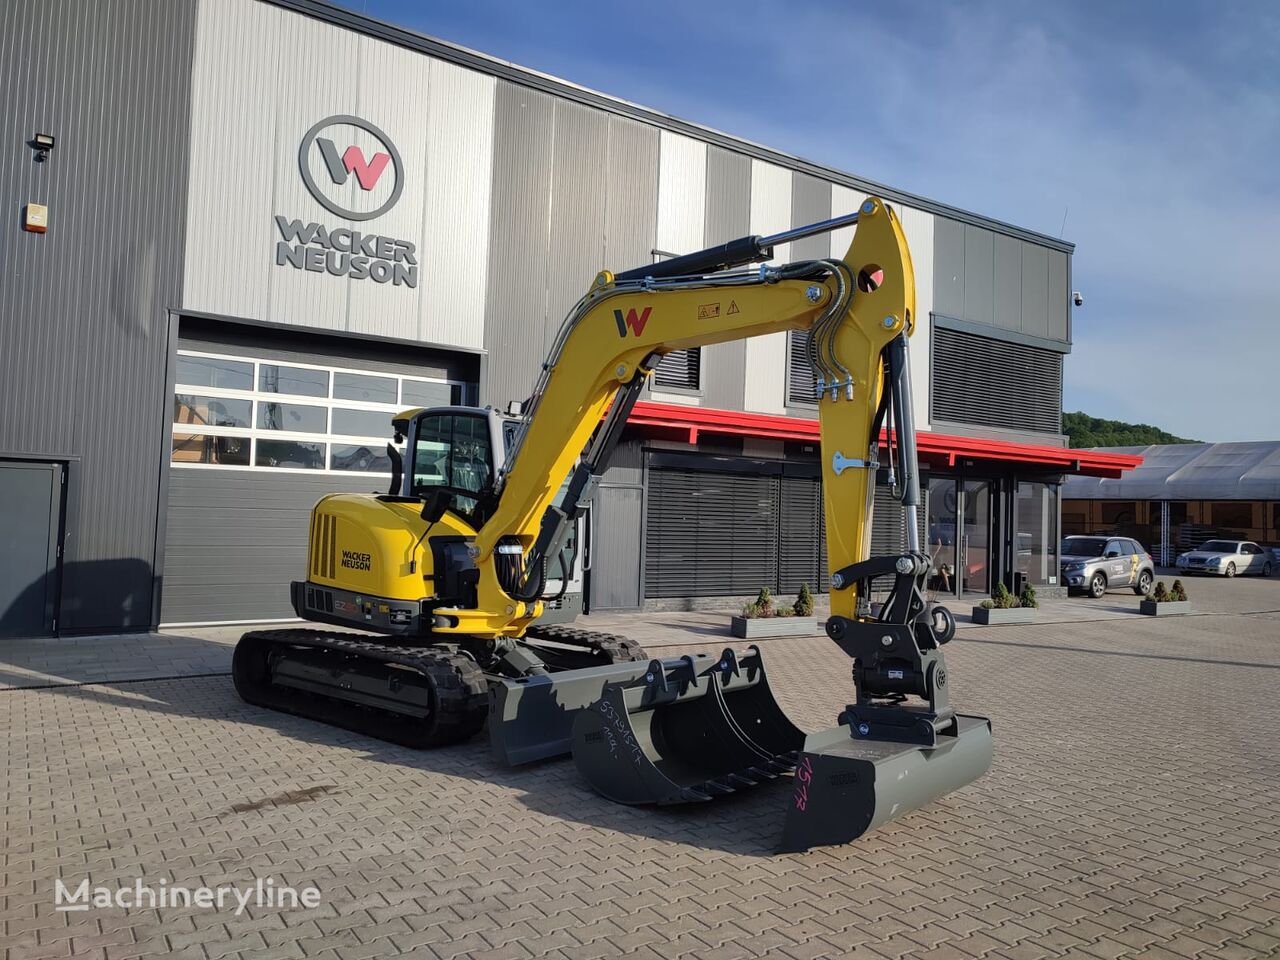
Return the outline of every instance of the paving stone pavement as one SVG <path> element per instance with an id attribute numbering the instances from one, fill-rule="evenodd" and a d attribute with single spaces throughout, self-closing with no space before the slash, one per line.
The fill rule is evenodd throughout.
<path id="1" fill-rule="evenodd" d="M 988 777 L 851 845 L 773 856 L 789 791 L 784 783 L 696 809 L 620 808 L 593 795 L 566 760 L 509 771 L 490 762 L 483 742 L 421 753 L 244 705 L 223 676 L 0 691 L 5 779 L 1 793 L 0 936 L 5 960 L 46 957 L 487 957 L 1002 957 L 1264 957 L 1280 955 L 1280 769 L 1271 729 L 1273 692 L 1280 675 L 1280 613 L 1280 580 L 1221 588 L 1253 591 L 1255 613 L 966 629 L 947 650 L 957 706 L 993 717 L 997 756 Z M 318 909 L 102 909 L 73 914 L 54 910 L 53 880 L 116 887 L 141 878 L 152 884 L 249 886 L 257 877 L 322 891 Z M 781 703 L 809 730 L 828 725 L 849 695 L 848 662 L 828 640 L 771 641 L 765 650 Z M 1225 593 L 1197 584 L 1206 606 Z"/>

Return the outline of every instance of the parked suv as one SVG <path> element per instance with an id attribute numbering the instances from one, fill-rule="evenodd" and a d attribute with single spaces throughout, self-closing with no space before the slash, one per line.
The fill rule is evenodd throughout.
<path id="1" fill-rule="evenodd" d="M 1270 556 L 1262 547 L 1252 541 L 1210 540 L 1195 550 L 1178 556 L 1177 565 L 1182 574 L 1199 573 L 1221 575 L 1229 577 L 1251 573 L 1269 577 L 1272 571 L 1272 562 Z"/>
<path id="2" fill-rule="evenodd" d="M 1150 591 L 1154 578 L 1154 561 L 1144 548 L 1134 540 L 1124 537 L 1086 536 L 1070 536 L 1063 539 L 1060 552 L 1061 582 L 1067 586 L 1069 593 L 1085 593 L 1094 598 L 1101 598 L 1107 590 L 1119 587 L 1131 587 L 1136 595 L 1144 596 Z"/>

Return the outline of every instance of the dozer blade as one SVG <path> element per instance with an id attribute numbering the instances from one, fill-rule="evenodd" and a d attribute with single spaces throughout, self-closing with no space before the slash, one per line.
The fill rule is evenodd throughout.
<path id="1" fill-rule="evenodd" d="M 640 682 L 658 661 L 629 661 L 602 666 L 569 670 L 517 679 L 499 679 L 490 686 L 489 735 L 491 756 L 499 763 L 513 766 L 564 755 L 570 752 L 575 717 L 600 699 L 608 686 Z M 694 663 L 709 664 L 715 662 L 705 654 L 694 658 Z M 670 664 L 680 664 L 684 660 L 671 660 Z"/>
<path id="2" fill-rule="evenodd" d="M 754 646 L 740 659 L 729 649 L 717 659 L 685 657 L 678 661 L 654 661 L 634 680 L 608 684 L 598 702 L 579 713 L 573 724 L 573 754 L 577 767 L 587 781 L 603 796 L 626 804 L 670 804 L 708 800 L 774 779 L 794 768 L 805 736 L 780 709 L 769 686 L 759 650 Z"/>
<path id="3" fill-rule="evenodd" d="M 815 846 L 847 843 L 886 823 L 923 806 L 981 777 L 989 768 L 994 750 L 990 721 L 980 716 L 958 716 L 954 731 L 938 734 L 936 747 L 859 737 L 847 724 L 807 736 L 795 773 L 793 791 L 778 852 L 799 852 Z"/>

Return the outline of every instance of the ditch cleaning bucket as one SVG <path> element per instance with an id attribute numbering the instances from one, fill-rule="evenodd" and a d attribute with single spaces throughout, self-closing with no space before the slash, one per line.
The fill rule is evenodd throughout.
<path id="1" fill-rule="evenodd" d="M 859 733 L 857 725 L 845 724 L 808 736 L 796 767 L 794 787 L 778 852 L 799 852 L 814 846 L 846 843 L 886 823 L 923 806 L 981 777 L 989 767 L 994 753 L 990 721 L 982 717 L 958 715 L 952 727 L 939 732 L 933 746 L 874 739 Z"/>
<path id="2" fill-rule="evenodd" d="M 741 658 L 729 648 L 715 661 L 685 656 L 676 661 L 652 661 L 644 673 L 629 681 L 607 684 L 600 700 L 578 713 L 573 723 L 573 755 L 578 769 L 593 788 L 609 799 L 628 804 L 669 804 L 704 801 L 778 778 L 795 767 L 806 736 L 785 715 L 770 690 L 759 649 L 753 646 Z"/>

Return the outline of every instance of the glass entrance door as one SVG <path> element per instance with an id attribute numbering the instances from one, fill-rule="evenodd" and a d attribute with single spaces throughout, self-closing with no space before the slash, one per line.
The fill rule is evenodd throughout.
<path id="1" fill-rule="evenodd" d="M 992 497 L 991 482 L 979 480 L 961 481 L 958 519 L 957 565 L 961 592 L 988 594 L 992 585 L 990 580 Z"/>

